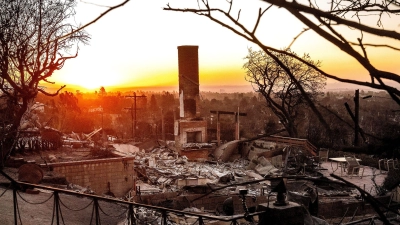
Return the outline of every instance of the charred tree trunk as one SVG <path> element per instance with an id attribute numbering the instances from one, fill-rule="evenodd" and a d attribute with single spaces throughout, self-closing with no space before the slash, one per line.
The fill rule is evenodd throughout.
<path id="1" fill-rule="evenodd" d="M 3 128 L 4 134 L 1 141 L 2 143 L 0 151 L 1 151 L 1 156 L 0 169 L 4 168 L 6 161 L 12 152 L 17 144 L 18 140 L 20 123 L 24 115 L 28 108 L 28 104 L 29 100 L 33 100 L 35 98 L 26 98 L 22 99 L 22 104 L 18 104 L 17 98 L 12 98 L 12 100 L 10 96 L 8 103 L 8 112 L 10 121 L 3 124 Z"/>

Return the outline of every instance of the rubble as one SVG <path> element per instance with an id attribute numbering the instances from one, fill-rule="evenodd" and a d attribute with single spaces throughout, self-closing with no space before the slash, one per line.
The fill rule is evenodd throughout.
<path id="1" fill-rule="evenodd" d="M 82 187 L 79 185 L 74 184 L 70 183 L 67 185 L 67 189 L 70 190 L 72 190 L 80 193 L 89 194 L 95 194 L 93 190 L 90 189 L 90 187 Z"/>
<path id="2" fill-rule="evenodd" d="M 136 183 L 136 189 L 127 195 L 127 200 L 146 204 L 167 206 L 174 209 L 202 213 L 210 215 L 226 215 L 232 213 L 236 214 L 245 213 L 240 198 L 240 190 L 248 189 L 246 201 L 249 208 L 255 208 L 258 204 L 271 202 L 275 201 L 276 193 L 272 192 L 271 182 L 268 178 L 288 176 L 318 179 L 323 180 L 325 179 L 314 162 L 313 156 L 299 147 L 281 147 L 276 151 L 270 147 L 263 150 L 257 149 L 249 150 L 248 158 L 244 157 L 230 161 L 217 160 L 210 155 L 208 159 L 203 161 L 193 161 L 184 155 L 180 155 L 174 150 L 165 145 L 152 148 L 151 150 L 130 152 L 129 155 L 136 157 L 135 168 L 139 173 Z M 305 206 L 309 212 L 304 218 L 305 224 L 327 224 L 324 220 L 317 218 L 319 206 L 321 213 L 326 213 L 325 204 L 336 204 L 334 198 L 348 199 L 346 204 L 363 204 L 359 194 L 354 188 L 350 188 L 343 185 L 332 184 L 326 185 L 322 182 L 318 182 L 303 180 L 292 179 L 287 182 L 287 200 Z M 179 215 L 171 215 L 170 218 L 178 224 L 188 224 L 195 221 L 190 218 Z M 236 150 L 232 150 L 231 154 L 236 154 Z M 273 154 L 265 153 L 267 151 L 273 151 Z M 227 205 L 233 209 L 227 210 Z"/>
<path id="3" fill-rule="evenodd" d="M 335 205 L 338 199 L 345 200 L 347 205 L 365 204 L 359 193 L 353 188 L 333 184 L 325 185 L 321 182 L 307 181 L 298 181 L 297 178 L 306 178 L 323 179 L 318 163 L 310 150 L 305 150 L 300 146 L 273 144 L 267 141 L 250 142 L 244 146 L 242 141 L 238 140 L 226 143 L 217 148 L 211 143 L 183 143 L 180 155 L 173 142 L 151 142 L 136 146 L 128 144 L 104 143 L 104 150 L 120 156 L 135 157 L 132 165 L 137 174 L 134 186 L 125 196 L 125 200 L 144 204 L 161 206 L 182 211 L 201 213 L 207 215 L 234 215 L 246 213 L 248 209 L 254 210 L 261 204 L 272 204 L 275 200 L 277 195 L 273 190 L 273 185 L 269 179 L 277 177 L 288 176 L 293 176 L 287 183 L 287 200 L 305 206 L 310 214 L 305 217 L 304 221 L 313 221 L 318 224 L 326 224 L 323 220 L 317 218 L 319 206 L 320 214 L 328 212 L 324 204 Z M 160 222 L 158 212 L 143 208 L 138 208 L 137 219 L 148 224 L 156 224 Z M 75 143 L 86 144 L 88 140 L 88 135 L 80 136 L 74 133 L 64 140 L 64 143 L 73 148 Z M 180 224 L 193 224 L 198 218 L 194 217 L 171 214 L 170 219 Z M 94 193 L 90 188 L 72 184 L 68 184 L 67 188 L 82 193 Z M 70 161 L 69 156 L 62 157 L 51 154 L 44 157 L 48 162 L 59 161 Z M 204 149 L 204 154 L 201 160 L 188 153 Z M 242 201 L 241 190 L 246 190 L 245 200 Z M 11 163 L 17 164 L 20 160 L 16 158 Z M 242 202 L 246 202 L 247 210 Z M 112 197 L 112 191 L 107 196 Z M 190 151 L 185 155 L 185 150 Z"/>
<path id="4" fill-rule="evenodd" d="M 187 198 L 192 198 L 196 195 L 204 195 L 204 197 L 198 196 L 200 200 L 201 198 L 207 199 L 217 196 L 224 196 L 218 204 L 222 205 L 225 200 L 233 195 L 238 196 L 240 189 L 248 189 L 249 196 L 264 196 L 264 190 L 268 189 L 269 181 L 264 179 L 264 175 L 276 176 L 280 175 L 282 171 L 272 165 L 271 161 L 263 157 L 258 158 L 251 161 L 254 165 L 254 169 L 249 169 L 250 161 L 245 159 L 241 159 L 230 162 L 219 162 L 212 159 L 202 162 L 197 162 L 191 161 L 185 156 L 179 156 L 171 149 L 161 146 L 148 152 L 142 151 L 133 152 L 129 154 L 136 158 L 135 169 L 140 172 L 136 184 L 135 194 L 129 193 L 126 197 L 129 201 L 133 201 L 141 203 L 150 202 L 145 200 L 145 196 L 153 196 L 156 194 L 177 193 L 175 197 L 165 198 L 176 203 L 172 205 L 180 205 L 178 196 L 184 196 Z M 224 213 L 223 209 L 217 210 L 216 205 L 210 206 L 205 206 L 207 212 L 213 215 L 217 213 Z M 199 200 L 192 199 L 193 203 L 188 205 L 192 209 L 200 210 L 203 205 L 195 203 Z M 239 185 L 246 182 L 250 182 L 248 185 Z M 230 186 L 233 188 L 222 188 L 225 186 Z M 240 199 L 236 198 L 236 201 L 240 203 Z"/>

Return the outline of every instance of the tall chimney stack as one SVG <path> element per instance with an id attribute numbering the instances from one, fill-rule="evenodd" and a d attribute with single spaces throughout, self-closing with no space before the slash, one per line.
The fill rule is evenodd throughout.
<path id="1" fill-rule="evenodd" d="M 197 108 L 198 110 L 199 92 L 199 74 L 198 51 L 198 46 L 184 45 L 186 46 L 178 46 L 178 58 L 179 80 L 179 86 L 180 108 L 180 118 L 193 118 L 198 115 Z"/>

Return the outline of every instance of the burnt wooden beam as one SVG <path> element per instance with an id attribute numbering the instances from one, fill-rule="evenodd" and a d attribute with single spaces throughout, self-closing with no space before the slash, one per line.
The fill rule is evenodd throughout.
<path id="1" fill-rule="evenodd" d="M 210 113 L 215 114 L 222 114 L 235 115 L 239 114 L 239 116 L 247 116 L 247 113 L 234 112 L 224 111 L 218 111 L 210 110 Z"/>

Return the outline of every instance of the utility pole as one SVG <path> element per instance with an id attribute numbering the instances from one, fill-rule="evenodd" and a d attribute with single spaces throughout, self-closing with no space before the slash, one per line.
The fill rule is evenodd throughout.
<path id="1" fill-rule="evenodd" d="M 236 140 L 240 140 L 240 123 L 239 119 L 240 115 L 239 116 L 240 111 L 239 110 L 239 105 L 238 108 L 236 115 L 235 113 L 235 124 L 236 122 L 235 131 L 235 138 Z"/>
<path id="2" fill-rule="evenodd" d="M 137 96 L 135 91 L 134 93 L 133 91 L 133 95 L 129 95 L 124 97 L 133 98 L 133 100 L 132 107 L 128 108 L 124 108 L 131 111 L 132 127 L 132 138 L 135 142 L 136 134 L 136 128 L 137 116 L 136 111 L 138 110 L 137 107 L 137 98 L 143 98 L 147 97 L 143 95 L 141 96 Z"/>
<path id="3" fill-rule="evenodd" d="M 345 105 L 346 109 L 351 117 L 354 123 L 354 139 L 353 144 L 354 146 L 358 146 L 359 144 L 359 133 L 365 143 L 365 139 L 366 141 L 363 130 L 360 128 L 359 121 L 359 92 L 358 88 L 355 92 L 354 102 L 355 104 L 355 110 L 354 115 L 350 108 L 349 104 L 346 101 Z"/>
<path id="4" fill-rule="evenodd" d="M 160 107 L 161 111 L 161 118 L 162 134 L 162 139 L 165 144 L 166 139 L 165 136 L 165 124 L 164 117 L 163 108 Z"/>
<path id="5" fill-rule="evenodd" d="M 103 118 L 104 110 L 102 106 L 101 105 L 101 109 L 102 121 L 102 127 L 101 125 L 102 131 L 102 141 L 103 143 L 105 138 L 104 129 L 104 116 Z"/>
<path id="6" fill-rule="evenodd" d="M 359 131 L 360 133 L 359 126 L 359 89 L 358 89 L 356 90 L 355 91 L 355 95 L 354 99 L 355 107 L 355 121 L 354 119 L 355 126 L 354 128 L 355 130 L 354 145 L 357 146 L 359 145 Z"/>

